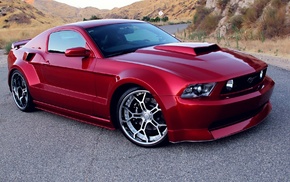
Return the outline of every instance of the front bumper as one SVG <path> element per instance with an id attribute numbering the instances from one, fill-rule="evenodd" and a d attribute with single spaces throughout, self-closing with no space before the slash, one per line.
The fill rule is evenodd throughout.
<path id="1" fill-rule="evenodd" d="M 166 114 L 166 118 L 168 129 L 169 142 L 196 141 L 207 141 L 214 140 L 228 136 L 245 130 L 257 125 L 265 119 L 270 112 L 272 108 L 270 101 L 269 101 L 274 88 L 274 82 L 270 77 L 266 77 L 260 90 L 243 95 L 225 99 L 217 100 L 190 100 L 178 98 L 175 98 L 175 106 L 170 108 Z"/>

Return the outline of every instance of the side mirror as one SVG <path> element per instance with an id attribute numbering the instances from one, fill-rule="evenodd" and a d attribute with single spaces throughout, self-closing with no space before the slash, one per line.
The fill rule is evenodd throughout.
<path id="1" fill-rule="evenodd" d="M 82 47 L 74 47 L 76 48 L 71 48 L 66 50 L 65 52 L 65 56 L 70 57 L 89 57 L 91 53 L 91 51 Z"/>

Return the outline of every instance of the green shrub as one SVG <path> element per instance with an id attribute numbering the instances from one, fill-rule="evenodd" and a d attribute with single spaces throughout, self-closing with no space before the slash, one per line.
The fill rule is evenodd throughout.
<path id="1" fill-rule="evenodd" d="M 196 31 L 198 32 L 194 32 L 189 35 L 189 38 L 192 40 L 198 40 L 200 42 L 204 42 L 204 41 L 206 37 L 206 33 L 203 31 Z"/>
<path id="2" fill-rule="evenodd" d="M 94 20 L 103 19 L 96 16 L 97 15 L 92 15 L 89 19 L 83 18 L 83 21 Z"/>
<path id="3" fill-rule="evenodd" d="M 219 22 L 222 17 L 221 15 L 217 15 L 209 14 L 211 15 L 206 16 L 202 22 L 199 27 L 199 29 L 204 31 L 208 34 L 209 34 L 217 28 Z"/>
<path id="4" fill-rule="evenodd" d="M 217 1 L 217 5 L 220 9 L 224 10 L 225 9 L 227 5 L 230 0 L 219 0 Z"/>
<path id="5" fill-rule="evenodd" d="M 15 41 L 11 41 L 7 43 L 6 42 L 5 49 L 5 53 L 8 54 L 11 49 L 12 43 Z"/>
<path id="6" fill-rule="evenodd" d="M 289 0 L 272 0 L 271 3 L 271 5 L 275 8 L 279 8 L 286 5 L 288 2 L 289 4 Z"/>
<path id="7" fill-rule="evenodd" d="M 265 12 L 263 19 L 263 21 L 261 21 L 260 28 L 262 30 L 260 30 L 266 38 L 271 38 L 279 36 L 281 36 L 287 32 L 284 31 L 287 31 L 285 25 L 284 25 L 286 13 L 285 9 L 281 8 L 282 9 L 278 9 L 271 7 L 269 7 Z"/>
<path id="8" fill-rule="evenodd" d="M 166 16 L 161 19 L 163 22 L 166 22 L 170 19 Z"/>
<path id="9" fill-rule="evenodd" d="M 230 19 L 231 29 L 233 31 L 236 29 L 241 29 L 242 27 L 243 20 L 243 16 L 241 15 L 236 15 L 234 16 Z"/>
<path id="10" fill-rule="evenodd" d="M 259 17 L 262 15 L 264 9 L 270 1 L 268 0 L 256 0 L 253 5 L 252 8 L 255 8 L 257 13 Z"/>
<path id="11" fill-rule="evenodd" d="M 243 17 L 244 26 L 248 27 L 256 23 L 256 22 L 262 14 L 264 9 L 269 2 L 269 0 L 256 0 L 253 5 L 249 7 L 249 8 L 245 10 L 245 13 Z"/>
<path id="12" fill-rule="evenodd" d="M 148 16 L 144 16 L 142 19 L 142 21 L 145 21 L 149 22 L 150 21 L 150 17 Z"/>
<path id="13" fill-rule="evenodd" d="M 0 39 L 0 49 L 3 49 L 5 47 L 6 43 L 4 40 Z"/>
<path id="14" fill-rule="evenodd" d="M 213 10 L 203 7 L 197 7 L 196 12 L 194 16 L 193 22 L 195 26 L 197 26 L 203 21 L 205 17 L 209 15 L 212 11 Z"/>

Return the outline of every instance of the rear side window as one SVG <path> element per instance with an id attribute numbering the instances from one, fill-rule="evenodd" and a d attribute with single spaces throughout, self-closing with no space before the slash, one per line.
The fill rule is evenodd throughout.
<path id="1" fill-rule="evenodd" d="M 49 52 L 60 53 L 64 53 L 67 49 L 77 47 L 85 47 L 86 43 L 84 38 L 77 32 L 68 30 L 64 31 L 61 31 L 50 34 L 49 39 L 48 46 L 48 50 Z"/>

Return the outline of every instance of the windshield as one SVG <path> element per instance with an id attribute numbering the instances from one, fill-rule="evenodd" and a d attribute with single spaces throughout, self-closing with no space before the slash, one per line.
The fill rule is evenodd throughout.
<path id="1" fill-rule="evenodd" d="M 128 23 L 99 26 L 91 28 L 86 29 L 86 30 L 96 44 L 100 49 L 104 56 L 105 57 L 110 57 L 120 55 L 127 53 L 133 52 L 140 48 L 169 43 L 175 43 L 180 41 L 177 39 L 160 29 L 150 24 L 141 22 L 139 23 Z"/>

